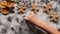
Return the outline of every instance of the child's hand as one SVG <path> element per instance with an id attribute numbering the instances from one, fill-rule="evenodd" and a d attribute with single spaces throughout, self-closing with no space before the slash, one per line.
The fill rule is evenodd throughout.
<path id="1" fill-rule="evenodd" d="M 34 24 L 42 28 L 48 32 L 52 34 L 60 34 L 57 30 L 47 24 L 42 21 L 38 19 L 37 19 L 33 12 L 32 11 L 29 15 L 24 17 L 24 19 L 30 21 Z"/>
<path id="2" fill-rule="evenodd" d="M 30 15 L 25 16 L 24 19 L 30 21 L 34 21 L 36 17 L 32 11 L 31 13 L 28 14 Z"/>

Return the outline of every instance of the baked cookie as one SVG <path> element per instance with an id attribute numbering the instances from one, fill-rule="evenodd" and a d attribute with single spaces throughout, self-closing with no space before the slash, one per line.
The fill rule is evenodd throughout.
<path id="1" fill-rule="evenodd" d="M 13 0 L 5 0 L 8 1 L 15 1 Z"/>
<path id="2" fill-rule="evenodd" d="M 53 12 L 50 16 L 50 21 L 53 22 L 57 22 L 58 17 L 56 12 Z"/>
<path id="3" fill-rule="evenodd" d="M 33 12 L 35 13 L 39 11 L 39 8 L 36 4 L 32 3 L 31 4 L 31 11 L 35 11 Z"/>
<path id="4" fill-rule="evenodd" d="M 44 12 L 48 14 L 49 14 L 49 12 L 51 9 L 51 4 L 49 3 L 48 2 L 46 6 L 44 6 Z"/>
<path id="5" fill-rule="evenodd" d="M 21 14 L 25 13 L 25 5 L 23 3 L 19 5 L 19 10 L 18 8 L 19 12 L 17 13 L 23 13 Z"/>
<path id="6" fill-rule="evenodd" d="M 7 3 L 7 7 L 12 8 L 14 8 L 14 3 L 12 1 L 8 1 Z"/>
<path id="7" fill-rule="evenodd" d="M 6 1 L 2 1 L 1 3 L 0 1 L 0 6 L 1 8 L 5 8 L 7 4 L 7 2 Z"/>
<path id="8" fill-rule="evenodd" d="M 7 15 L 9 12 L 7 9 L 3 8 L 2 7 L 2 12 L 1 13 L 5 15 Z"/>
<path id="9" fill-rule="evenodd" d="M 15 13 L 13 9 L 6 6 L 6 8 L 4 8 L 10 12 L 8 13 Z"/>

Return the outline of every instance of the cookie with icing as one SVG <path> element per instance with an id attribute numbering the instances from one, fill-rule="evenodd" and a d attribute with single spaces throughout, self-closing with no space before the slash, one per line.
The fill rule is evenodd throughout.
<path id="1" fill-rule="evenodd" d="M 35 13 L 39 11 L 39 8 L 36 4 L 32 3 L 31 4 L 31 11 L 35 11 L 33 12 Z"/>
<path id="2" fill-rule="evenodd" d="M 49 13 L 51 9 L 51 4 L 49 3 L 48 2 L 46 6 L 44 6 L 44 12 L 48 14 L 49 14 Z"/>
<path id="3" fill-rule="evenodd" d="M 57 22 L 58 18 L 57 14 L 58 13 L 54 12 L 50 15 L 50 21 L 55 22 Z"/>
<path id="4" fill-rule="evenodd" d="M 25 5 L 23 3 L 19 5 L 19 10 L 18 8 L 19 12 L 17 13 L 23 13 L 21 14 L 25 13 Z"/>

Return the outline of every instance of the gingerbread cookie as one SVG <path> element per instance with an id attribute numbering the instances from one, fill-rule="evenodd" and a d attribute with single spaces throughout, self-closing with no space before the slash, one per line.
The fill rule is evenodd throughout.
<path id="1" fill-rule="evenodd" d="M 1 9 L 2 8 L 5 8 L 6 6 L 10 8 L 14 8 L 14 4 L 13 1 L 2 1 L 0 4 Z"/>
<path id="2" fill-rule="evenodd" d="M 14 8 L 14 3 L 11 1 L 7 1 L 7 7 L 12 8 Z"/>
<path id="3" fill-rule="evenodd" d="M 8 1 L 15 1 L 13 0 L 5 0 Z"/>
<path id="4" fill-rule="evenodd" d="M 10 12 L 5 8 L 2 8 L 2 12 L 1 13 L 5 15 L 6 15 Z"/>
<path id="5" fill-rule="evenodd" d="M 35 12 L 34 13 L 38 12 L 39 10 L 39 8 L 36 4 L 32 3 L 31 4 L 31 10 Z"/>
<path id="6" fill-rule="evenodd" d="M 57 22 L 58 18 L 57 14 L 58 13 L 54 12 L 50 15 L 50 21 L 55 22 Z"/>
<path id="7" fill-rule="evenodd" d="M 31 4 L 31 10 L 35 12 L 34 13 L 38 12 L 39 10 L 39 8 L 36 4 L 32 3 Z"/>
<path id="8" fill-rule="evenodd" d="M 49 14 L 49 12 L 51 9 L 51 4 L 49 3 L 48 2 L 46 6 L 44 6 L 44 9 L 45 13 Z"/>
<path id="9" fill-rule="evenodd" d="M 19 5 L 19 10 L 18 8 L 19 12 L 17 13 L 23 13 L 21 14 L 25 13 L 25 7 L 23 3 Z"/>
<path id="10" fill-rule="evenodd" d="M 2 1 L 0 4 L 1 9 L 2 8 L 5 8 L 7 4 L 7 2 L 6 1 Z"/>

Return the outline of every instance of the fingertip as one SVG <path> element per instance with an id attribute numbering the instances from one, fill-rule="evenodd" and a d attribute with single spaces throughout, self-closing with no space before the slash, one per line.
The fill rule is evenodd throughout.
<path id="1" fill-rule="evenodd" d="M 35 13 L 33 12 L 31 12 L 30 15 Z"/>
<path id="2" fill-rule="evenodd" d="M 26 16 L 22 17 L 26 20 L 28 20 L 28 17 Z"/>

